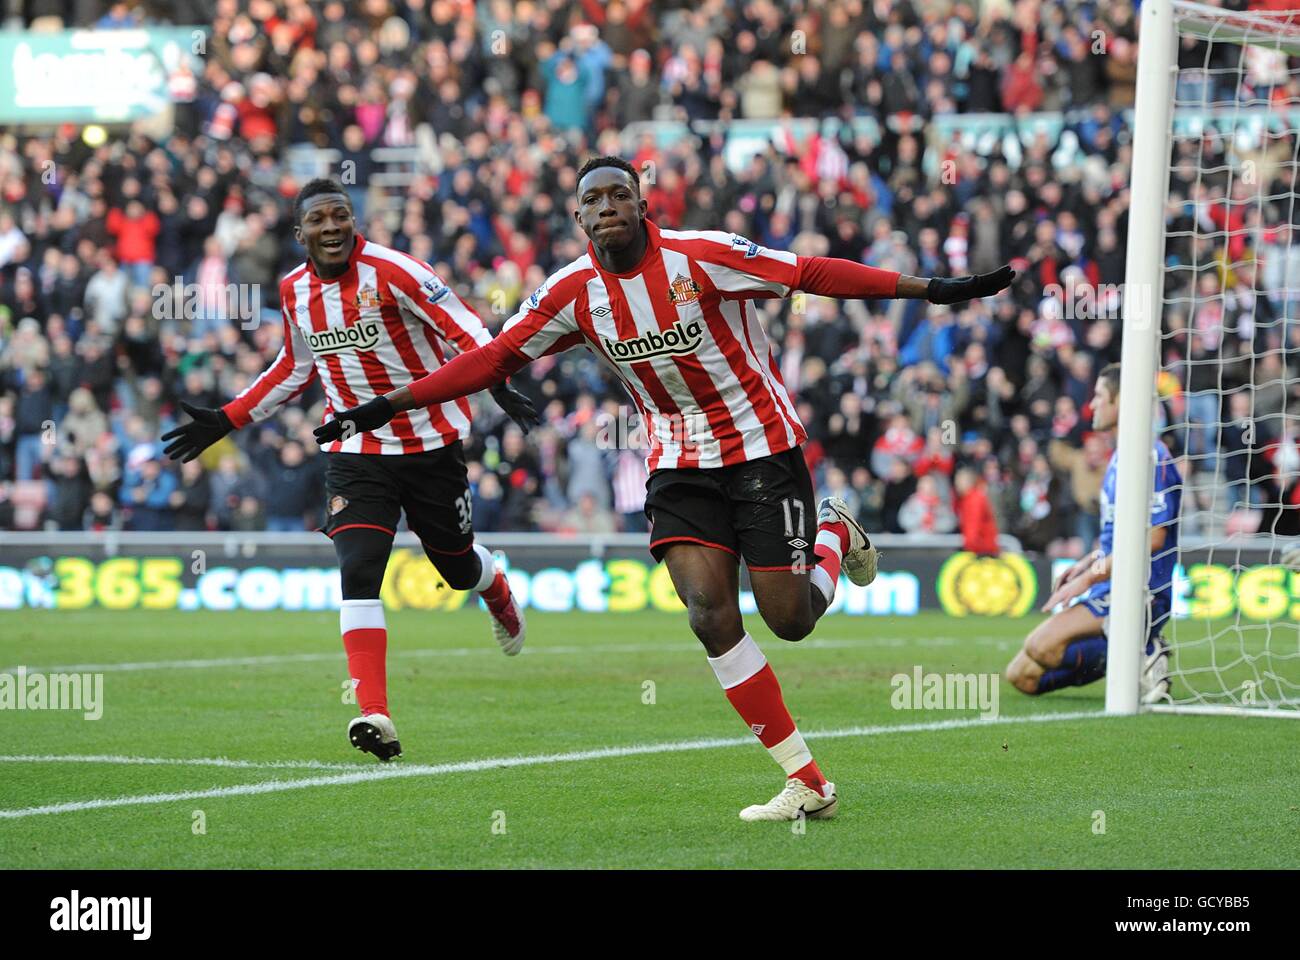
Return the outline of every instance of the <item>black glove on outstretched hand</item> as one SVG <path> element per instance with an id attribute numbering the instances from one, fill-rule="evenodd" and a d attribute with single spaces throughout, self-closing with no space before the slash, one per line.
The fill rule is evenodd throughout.
<path id="1" fill-rule="evenodd" d="M 163 451 L 173 460 L 179 459 L 186 463 L 199 456 L 204 450 L 224 437 L 235 428 L 223 410 L 194 407 L 181 400 L 181 409 L 193 418 L 191 422 L 179 426 L 163 435 L 160 440 L 173 441 Z"/>
<path id="2" fill-rule="evenodd" d="M 383 394 L 359 406 L 343 411 L 332 420 L 314 429 L 314 437 L 321 444 L 349 438 L 355 434 L 374 430 L 389 422 L 397 413 Z"/>
<path id="3" fill-rule="evenodd" d="M 1015 278 L 1016 273 L 1008 264 L 996 271 L 984 274 L 957 278 L 931 278 L 927 291 L 927 300 L 932 303 L 950 305 L 993 295 L 1009 286 Z"/>
<path id="4" fill-rule="evenodd" d="M 539 425 L 540 419 L 531 400 L 506 382 L 502 382 L 490 390 L 493 399 L 506 415 L 518 425 L 524 434 L 529 434 L 531 427 Z"/>

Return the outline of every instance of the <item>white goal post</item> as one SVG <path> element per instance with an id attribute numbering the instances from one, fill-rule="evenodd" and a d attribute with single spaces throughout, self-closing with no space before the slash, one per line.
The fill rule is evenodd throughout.
<path id="1" fill-rule="evenodd" d="M 1300 103 L 1300 12 L 1238 12 L 1181 0 L 1145 0 L 1141 9 L 1124 300 L 1116 498 L 1105 710 L 1113 715 L 1138 713 L 1140 680 L 1151 617 L 1151 519 L 1156 441 L 1165 440 L 1182 472 L 1180 534 L 1172 591 L 1174 610 L 1163 631 L 1170 646 L 1170 693 L 1147 710 L 1300 718 L 1300 572 L 1278 562 L 1300 519 L 1300 452 L 1300 242 Z"/>

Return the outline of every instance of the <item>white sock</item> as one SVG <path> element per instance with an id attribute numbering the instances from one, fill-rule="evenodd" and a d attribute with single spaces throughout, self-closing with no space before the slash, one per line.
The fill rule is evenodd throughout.
<path id="1" fill-rule="evenodd" d="M 340 633 L 345 634 L 354 629 L 386 629 L 382 599 L 341 600 L 340 615 Z"/>
<path id="2" fill-rule="evenodd" d="M 737 686 L 761 671 L 767 662 L 765 656 L 750 635 L 746 633 L 734 647 L 717 658 L 707 657 L 708 661 L 724 690 Z"/>
<path id="3" fill-rule="evenodd" d="M 481 574 L 478 582 L 472 589 L 476 592 L 482 593 L 491 586 L 495 578 L 496 569 L 495 560 L 491 552 L 476 542 L 473 546 L 474 552 L 479 556 L 482 566 Z"/>

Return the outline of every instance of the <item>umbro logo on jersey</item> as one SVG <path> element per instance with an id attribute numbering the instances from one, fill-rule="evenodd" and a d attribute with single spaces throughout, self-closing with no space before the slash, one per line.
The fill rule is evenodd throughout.
<path id="1" fill-rule="evenodd" d="M 375 320 L 344 326 L 331 327 L 320 331 L 307 331 L 304 336 L 315 355 L 329 355 L 351 350 L 372 350 L 380 342 L 383 325 L 381 321 Z"/>
<path id="2" fill-rule="evenodd" d="M 675 304 L 680 305 L 696 302 L 701 291 L 699 284 L 691 278 L 678 274 L 669 285 L 669 301 Z"/>
<path id="3" fill-rule="evenodd" d="M 646 360 L 660 356 L 682 355 L 694 352 L 700 345 L 703 339 L 702 323 L 699 319 L 688 323 L 679 319 L 672 327 L 661 331 L 651 331 L 633 339 L 613 340 L 602 336 L 601 341 L 606 353 L 616 361 L 628 363 Z"/>
<path id="4" fill-rule="evenodd" d="M 601 305 L 590 310 L 590 316 L 598 318 L 602 318 L 611 314 L 612 313 L 611 308 L 605 305 Z"/>

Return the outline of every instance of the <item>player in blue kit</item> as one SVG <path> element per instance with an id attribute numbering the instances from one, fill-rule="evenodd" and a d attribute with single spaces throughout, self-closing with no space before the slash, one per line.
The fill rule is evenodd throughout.
<path id="1" fill-rule="evenodd" d="M 1085 685 L 1105 676 L 1111 587 L 1118 452 L 1110 460 L 1102 485 L 1100 549 L 1078 561 L 1059 578 L 1049 599 L 1042 607 L 1044 612 L 1066 605 L 1036 627 L 1006 669 L 1007 680 L 1024 694 L 1037 695 L 1064 687 Z M 1149 629 L 1141 677 L 1141 702 L 1153 703 L 1168 694 L 1168 646 L 1160 635 L 1172 606 L 1172 583 L 1177 554 L 1182 478 L 1167 447 L 1158 440 L 1151 449 L 1156 461 L 1151 506 L 1151 555 Z M 1111 432 L 1117 428 L 1120 375 L 1119 364 L 1110 364 L 1099 373 L 1093 399 L 1093 429 Z"/>

